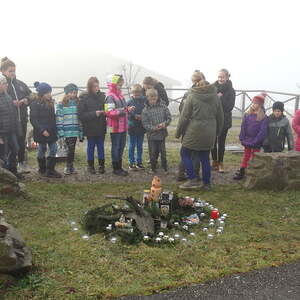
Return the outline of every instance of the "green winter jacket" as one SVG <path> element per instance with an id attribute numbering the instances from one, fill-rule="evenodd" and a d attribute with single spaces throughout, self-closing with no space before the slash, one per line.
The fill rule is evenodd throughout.
<path id="1" fill-rule="evenodd" d="M 199 151 L 204 151 L 211 150 L 214 146 L 216 135 L 220 134 L 223 126 L 224 116 L 222 106 L 217 94 L 216 88 L 213 85 L 209 84 L 202 87 L 194 87 L 190 89 L 189 93 L 184 105 L 183 110 L 180 116 L 176 132 L 176 138 L 182 137 L 182 146 L 189 149 Z"/>

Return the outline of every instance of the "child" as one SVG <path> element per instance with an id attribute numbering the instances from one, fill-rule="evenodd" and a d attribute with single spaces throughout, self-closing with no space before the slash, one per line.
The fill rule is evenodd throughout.
<path id="1" fill-rule="evenodd" d="M 62 176 L 55 170 L 56 160 L 57 144 L 56 146 L 57 137 L 56 118 L 55 114 L 54 101 L 51 94 L 52 88 L 49 84 L 42 82 L 44 83 L 35 82 L 34 87 L 36 88 L 37 94 L 32 96 L 32 102 L 30 106 L 30 121 L 33 127 L 33 136 L 35 142 L 39 143 L 38 148 L 38 157 L 37 157 L 39 168 L 39 173 L 44 176 L 52 178 L 61 178 Z M 49 155 L 46 161 L 47 144 L 49 148 Z"/>
<path id="2" fill-rule="evenodd" d="M 81 126 L 78 119 L 78 107 L 79 99 L 77 95 L 78 91 L 78 87 L 74 84 L 71 83 L 64 87 L 65 95 L 61 103 L 58 104 L 56 108 L 56 120 L 58 135 L 59 138 L 64 138 L 68 149 L 66 168 L 64 170 L 64 175 L 70 175 L 76 172 L 73 166 L 77 138 L 82 141 L 82 133 Z"/>
<path id="3" fill-rule="evenodd" d="M 22 173 L 29 173 L 29 170 L 25 162 L 25 157 L 26 139 L 28 116 L 28 111 L 29 99 L 32 92 L 25 83 L 17 79 L 16 78 L 16 67 L 15 63 L 6 57 L 1 60 L 1 70 L 2 74 L 6 77 L 8 85 L 8 94 L 12 97 L 14 104 L 17 109 L 18 123 L 18 130 L 17 134 L 18 138 L 19 150 L 18 154 L 19 170 Z"/>
<path id="4" fill-rule="evenodd" d="M 296 134 L 295 149 L 296 151 L 300 151 L 300 110 L 297 110 L 295 113 L 292 123 L 292 126 Z"/>
<path id="5" fill-rule="evenodd" d="M 106 119 L 104 110 L 105 108 L 105 93 L 101 92 L 99 85 L 99 80 L 95 77 L 90 77 L 87 83 L 87 92 L 83 92 L 80 96 L 80 100 L 78 108 L 79 119 L 81 120 L 83 127 L 83 132 L 87 139 L 87 154 L 88 172 L 91 174 L 96 174 L 94 163 L 94 156 L 95 146 L 97 146 L 99 169 L 98 169 L 100 174 L 105 174 L 105 157 L 104 144 L 106 132 Z"/>
<path id="6" fill-rule="evenodd" d="M 140 84 L 134 84 L 131 89 L 131 98 L 128 103 L 128 106 L 134 106 L 135 110 L 129 113 L 129 118 L 128 122 L 129 128 L 128 132 L 129 134 L 129 152 L 128 150 L 129 158 L 129 169 L 134 170 L 143 170 L 144 168 L 142 163 L 143 145 L 145 130 L 142 124 L 141 117 L 142 112 L 145 106 L 146 97 L 142 96 L 143 89 Z M 135 147 L 137 150 L 137 160 L 135 160 Z"/>
<path id="7" fill-rule="evenodd" d="M 17 112 L 14 105 L 11 97 L 7 93 L 7 86 L 8 86 L 6 78 L 0 74 L 0 138 L 0 158 L 4 163 L 4 167 L 11 171 L 19 180 L 23 177 L 17 172 L 17 154 L 19 149 L 17 139 Z"/>
<path id="8" fill-rule="evenodd" d="M 264 142 L 263 149 L 264 147 L 264 152 L 280 152 L 284 151 L 285 145 L 285 140 L 287 140 L 288 146 L 289 151 L 293 149 L 294 145 L 293 136 L 291 128 L 289 121 L 285 115 L 283 114 L 284 110 L 284 103 L 280 102 L 275 102 L 272 107 L 273 113 L 269 116 L 268 127 L 268 133 L 267 137 Z"/>
<path id="9" fill-rule="evenodd" d="M 158 92 L 154 89 L 149 89 L 146 91 L 147 101 L 145 107 L 142 113 L 142 123 L 147 132 L 148 142 L 149 149 L 149 153 L 151 153 L 150 160 L 151 165 L 152 173 L 156 173 L 157 164 L 157 160 L 160 153 L 161 156 L 161 161 L 162 167 L 167 174 L 168 170 L 165 143 L 165 139 L 168 135 L 167 128 L 171 121 L 171 115 L 169 109 L 165 105 L 158 101 Z"/>
<path id="10" fill-rule="evenodd" d="M 111 138 L 112 145 L 111 150 L 113 173 L 118 176 L 127 176 L 129 173 L 122 168 L 122 159 L 124 150 L 126 143 L 126 138 L 128 126 L 128 114 L 134 110 L 134 106 L 127 106 L 127 103 L 122 93 L 121 89 L 124 83 L 123 75 L 115 74 L 110 76 L 107 83 L 108 87 L 108 96 L 107 94 L 105 109 L 107 118 L 108 126 L 110 130 Z"/>
<path id="11" fill-rule="evenodd" d="M 240 168 L 240 170 L 235 174 L 234 179 L 239 180 L 243 179 L 245 175 L 245 170 L 248 166 L 249 160 L 254 157 L 256 152 L 259 152 L 262 146 L 263 142 L 267 135 L 268 119 L 265 114 L 264 103 L 265 98 L 265 94 L 261 94 L 253 98 L 251 106 L 249 110 L 245 115 L 242 122 L 240 135 L 240 139 L 241 143 L 244 147 L 244 153 Z"/>

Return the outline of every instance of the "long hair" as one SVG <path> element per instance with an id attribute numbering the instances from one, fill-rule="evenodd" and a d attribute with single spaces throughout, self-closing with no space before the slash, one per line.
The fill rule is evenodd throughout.
<path id="1" fill-rule="evenodd" d="M 64 96 L 61 102 L 62 103 L 64 107 L 68 107 L 69 105 L 69 101 L 71 100 L 75 100 L 77 106 L 79 103 L 79 97 L 77 97 L 73 99 L 69 99 L 66 94 L 65 96 L 64 94 Z"/>
<path id="2" fill-rule="evenodd" d="M 5 57 L 1 59 L 1 63 L 0 70 L 2 72 L 7 70 L 8 68 L 12 67 L 16 67 L 15 63 L 11 60 L 7 58 L 9 57 Z"/>
<path id="3" fill-rule="evenodd" d="M 159 81 L 155 79 L 152 77 L 148 76 L 144 78 L 143 83 L 143 84 L 152 85 L 150 86 L 155 86 L 158 82 Z"/>
<path id="4" fill-rule="evenodd" d="M 93 84 L 95 83 L 99 84 L 99 81 L 97 77 L 91 77 L 88 79 L 87 86 L 87 90 L 89 94 L 93 94 L 92 93 Z"/>
<path id="5" fill-rule="evenodd" d="M 52 97 L 51 100 L 48 100 L 44 99 L 44 97 L 40 95 L 37 95 L 37 99 L 40 103 L 44 104 L 49 108 L 54 109 L 54 100 Z"/>
<path id="6" fill-rule="evenodd" d="M 265 111 L 263 106 L 259 106 L 259 110 L 257 111 L 256 111 L 252 108 L 252 104 L 249 109 L 249 110 L 245 113 L 249 115 L 250 114 L 256 114 L 257 116 L 257 121 L 260 121 L 264 119 L 265 117 Z"/>

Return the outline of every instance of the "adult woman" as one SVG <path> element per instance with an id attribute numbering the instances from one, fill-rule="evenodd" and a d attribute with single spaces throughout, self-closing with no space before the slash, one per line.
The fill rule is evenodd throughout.
<path id="1" fill-rule="evenodd" d="M 211 150 L 213 162 L 212 166 L 213 170 L 218 171 L 221 173 L 224 173 L 224 168 L 223 161 L 225 150 L 225 144 L 228 131 L 232 126 L 232 111 L 234 107 L 235 103 L 235 91 L 232 86 L 232 82 L 229 80 L 230 76 L 229 72 L 225 69 L 221 69 L 218 74 L 218 80 L 214 84 L 217 89 L 217 92 L 221 102 L 224 114 L 224 120 L 223 129 L 221 133 L 216 138 L 214 147 L 212 151 Z"/>
<path id="2" fill-rule="evenodd" d="M 217 95 L 217 91 L 214 85 L 209 84 L 208 82 L 203 80 L 197 83 L 196 86 L 191 89 L 184 105 L 183 110 L 180 116 L 176 132 L 176 138 L 182 137 L 181 157 L 188 174 L 188 181 L 181 185 L 180 186 L 181 189 L 193 189 L 201 187 L 196 177 L 196 176 L 193 164 L 192 155 L 193 150 L 197 154 L 202 166 L 202 173 L 204 186 L 202 187 L 206 190 L 210 190 L 211 186 L 210 185 L 211 169 L 209 159 L 209 151 L 213 148 L 216 135 L 221 132 L 224 119 L 223 111 L 221 103 Z"/>

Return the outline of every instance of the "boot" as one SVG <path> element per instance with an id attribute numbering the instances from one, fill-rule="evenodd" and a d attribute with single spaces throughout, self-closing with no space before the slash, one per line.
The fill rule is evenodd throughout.
<path id="1" fill-rule="evenodd" d="M 63 176 L 60 173 L 55 170 L 56 160 L 56 158 L 54 157 L 49 157 L 47 158 L 46 171 L 46 177 L 53 178 L 60 178 Z"/>
<path id="2" fill-rule="evenodd" d="M 46 171 L 46 158 L 37 158 L 39 169 L 38 168 L 38 173 L 43 176 L 45 175 Z"/>
<path id="3" fill-rule="evenodd" d="M 26 162 L 25 161 L 23 162 L 19 162 L 18 165 L 18 169 L 19 173 L 26 174 L 30 173 L 30 171 L 28 167 Z"/>
<path id="4" fill-rule="evenodd" d="M 20 180 L 24 179 L 24 176 L 20 173 L 17 171 L 17 167 L 12 167 L 7 169 L 13 174 L 14 175 L 15 175 L 18 180 Z"/>
<path id="5" fill-rule="evenodd" d="M 233 178 L 235 180 L 242 180 L 245 176 L 245 168 L 240 168 L 239 172 L 237 172 Z"/>
<path id="6" fill-rule="evenodd" d="M 87 163 L 88 161 L 88 165 L 87 169 L 88 173 L 92 175 L 96 174 L 96 173 L 94 165 L 94 160 L 88 160 Z"/>
<path id="7" fill-rule="evenodd" d="M 179 182 L 188 180 L 187 179 L 187 178 L 185 174 L 185 168 L 183 162 L 181 161 L 178 166 L 178 170 L 177 179 L 175 179 Z"/>
<path id="8" fill-rule="evenodd" d="M 122 176 L 122 171 L 121 171 L 119 166 L 119 162 L 112 162 L 113 171 L 113 175 L 114 174 L 118 176 Z"/>
<path id="9" fill-rule="evenodd" d="M 72 163 L 67 163 L 66 168 L 64 170 L 64 174 L 67 175 L 71 175 L 72 174 L 74 169 Z"/>
<path id="10" fill-rule="evenodd" d="M 201 185 L 197 179 L 198 178 L 193 178 L 195 179 L 190 179 L 186 181 L 186 182 L 179 186 L 180 189 L 187 190 L 198 189 L 202 186 Z"/>
<path id="11" fill-rule="evenodd" d="M 219 168 L 218 169 L 219 173 L 225 173 L 224 166 L 223 162 L 220 162 L 219 164 Z"/>
<path id="12" fill-rule="evenodd" d="M 128 176 L 128 172 L 123 169 L 122 166 L 122 160 L 120 160 L 119 163 L 119 169 L 121 170 L 122 176 Z"/>
<path id="13" fill-rule="evenodd" d="M 105 172 L 105 160 L 104 159 L 100 159 L 98 160 L 99 164 L 99 169 L 98 167 L 99 174 L 104 174 Z"/>
<path id="14" fill-rule="evenodd" d="M 214 171 L 218 171 L 219 167 L 219 162 L 217 161 L 213 161 L 212 164 L 212 170 Z"/>

